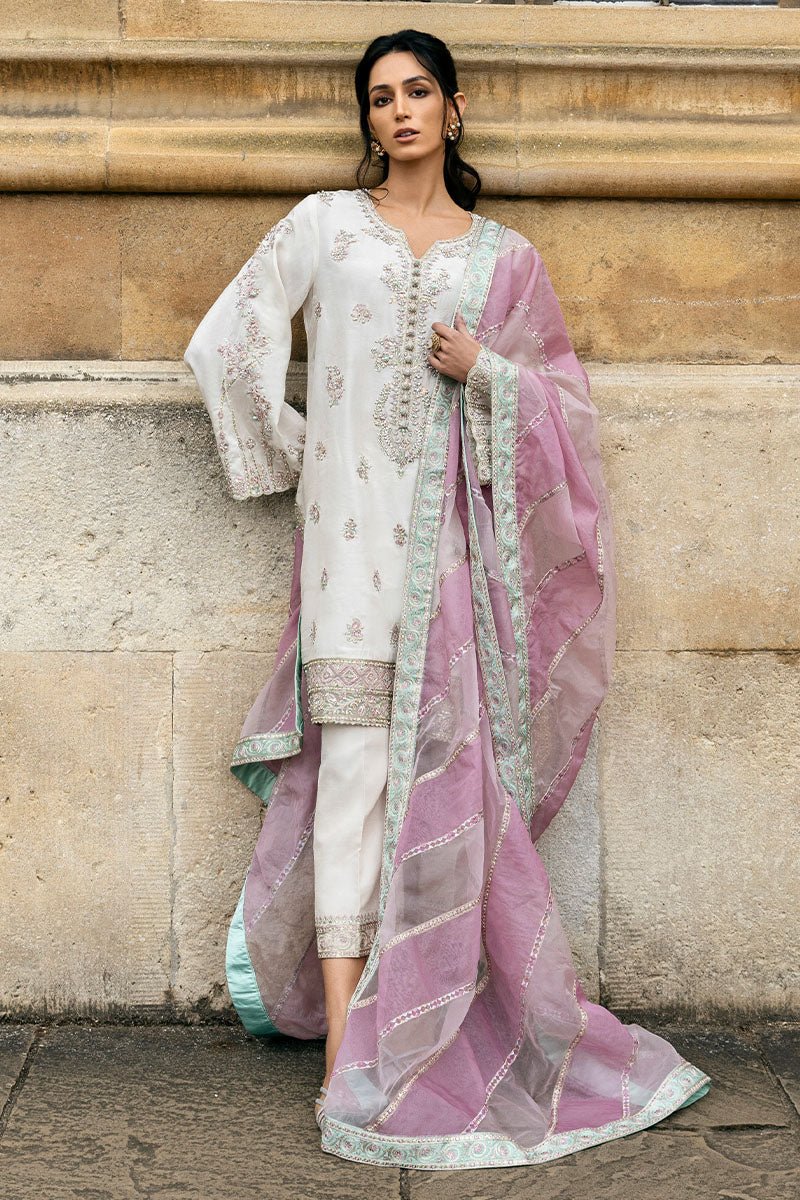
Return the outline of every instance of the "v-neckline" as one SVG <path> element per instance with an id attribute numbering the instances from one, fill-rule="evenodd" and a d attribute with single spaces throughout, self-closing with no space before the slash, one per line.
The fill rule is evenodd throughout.
<path id="1" fill-rule="evenodd" d="M 411 259 L 416 263 L 422 263 L 437 246 L 465 241 L 472 237 L 477 225 L 482 219 L 476 212 L 469 213 L 471 221 L 470 227 L 462 234 L 447 238 L 436 239 L 425 251 L 421 256 L 415 255 L 405 230 L 399 226 L 389 222 L 379 214 L 367 190 L 363 189 L 355 189 L 357 197 L 361 200 L 368 214 L 383 228 L 389 231 L 402 241 Z"/>

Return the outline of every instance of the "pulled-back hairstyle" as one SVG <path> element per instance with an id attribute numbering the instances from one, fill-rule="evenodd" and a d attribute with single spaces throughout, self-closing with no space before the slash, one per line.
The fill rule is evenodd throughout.
<path id="1" fill-rule="evenodd" d="M 386 54 L 396 51 L 409 51 L 427 69 L 439 85 L 444 96 L 442 132 L 444 136 L 447 119 L 447 100 L 452 100 L 458 88 L 455 64 L 448 48 L 442 40 L 430 34 L 412 29 L 407 29 L 377 37 L 368 45 L 355 71 L 355 89 L 360 111 L 359 121 L 365 147 L 363 156 L 356 170 L 356 180 L 360 188 L 366 187 L 366 178 L 372 162 L 371 139 L 368 118 L 370 104 L 368 90 L 369 76 L 374 63 Z M 474 210 L 481 187 L 478 171 L 460 157 L 458 150 L 463 134 L 463 125 L 454 104 L 458 125 L 458 132 L 455 139 L 444 138 L 444 181 L 449 195 L 459 206 L 468 211 Z M 389 168 L 388 157 L 380 158 L 381 183 L 387 178 Z"/>

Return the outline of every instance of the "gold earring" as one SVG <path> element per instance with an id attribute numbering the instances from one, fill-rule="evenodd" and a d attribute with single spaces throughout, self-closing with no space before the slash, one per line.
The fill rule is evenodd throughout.
<path id="1" fill-rule="evenodd" d="M 371 139 L 371 149 L 380 157 L 385 156 L 386 152 L 379 141 L 373 137 Z"/>
<path id="2" fill-rule="evenodd" d="M 459 129 L 459 123 L 455 120 L 451 120 L 448 124 L 446 136 L 451 140 L 456 140 Z"/>

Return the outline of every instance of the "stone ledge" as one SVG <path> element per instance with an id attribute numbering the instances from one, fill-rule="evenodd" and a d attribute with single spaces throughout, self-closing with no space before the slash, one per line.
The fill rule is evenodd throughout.
<path id="1" fill-rule="evenodd" d="M 754 386 L 759 389 L 759 409 L 790 414 L 797 413 L 800 364 L 769 365 L 638 363 L 609 364 L 585 361 L 594 400 L 604 415 L 644 415 L 686 409 L 694 414 L 731 412 L 751 402 Z M 132 361 L 84 360 L 0 360 L 0 411 L 70 411 L 74 410 L 203 407 L 203 401 L 190 369 L 185 364 L 168 360 Z M 306 363 L 290 362 L 287 380 L 287 399 L 302 410 L 306 384 Z"/>
<path id="2" fill-rule="evenodd" d="M 144 36 L 120 39 L 8 39 L 0 43 L 0 190 L 269 193 L 349 185 L 360 151 L 352 93 L 352 70 L 370 31 L 384 30 L 391 14 L 408 21 L 409 5 L 337 4 L 186 5 L 178 25 L 188 40 L 176 40 L 170 16 L 154 5 L 132 6 L 127 31 L 142 17 Z M 584 13 L 501 5 L 482 8 L 479 43 L 473 14 L 464 5 L 425 5 L 425 28 L 440 29 L 454 50 L 470 105 L 466 151 L 484 176 L 485 195 L 793 199 L 800 196 L 800 138 L 794 118 L 794 83 L 800 64 L 800 14 L 785 11 L 754 14 L 636 12 L 593 14 L 589 37 Z M 232 40 L 252 17 L 255 6 L 260 16 L 246 40 Z M 154 36 L 166 17 L 167 35 Z"/>

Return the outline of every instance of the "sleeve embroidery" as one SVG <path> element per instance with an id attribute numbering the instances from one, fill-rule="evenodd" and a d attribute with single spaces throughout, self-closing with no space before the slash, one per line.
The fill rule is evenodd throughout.
<path id="1" fill-rule="evenodd" d="M 271 229 L 198 326 L 183 356 L 195 375 L 209 413 L 229 491 L 236 500 L 283 491 L 297 485 L 301 471 L 306 432 L 306 419 L 285 401 L 285 384 L 291 349 L 291 320 L 310 292 L 316 272 L 319 245 L 314 195 L 301 201 Z"/>
<path id="2" fill-rule="evenodd" d="M 487 348 L 482 345 L 475 363 L 469 370 L 465 384 L 465 407 L 467 426 L 471 438 L 478 476 L 480 484 L 490 484 L 492 480 L 491 440 L 492 418 L 491 407 L 492 373 L 491 355 Z"/>

